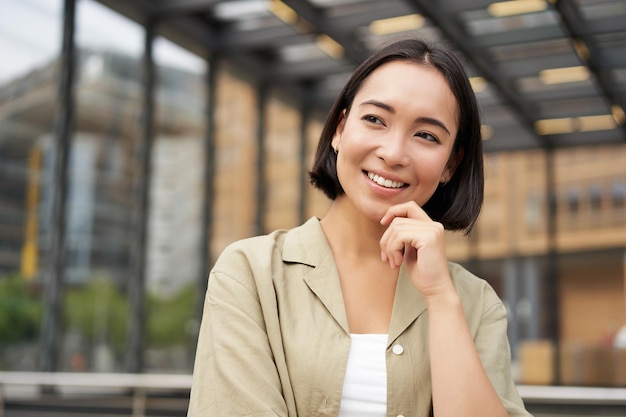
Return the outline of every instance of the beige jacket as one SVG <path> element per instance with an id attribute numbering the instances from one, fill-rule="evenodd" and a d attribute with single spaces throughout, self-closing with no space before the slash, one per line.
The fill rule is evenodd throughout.
<path id="1" fill-rule="evenodd" d="M 332 253 L 318 219 L 312 218 L 302 226 L 236 242 L 223 252 L 210 274 L 196 357 L 188 417 L 224 416 L 285 417 L 338 416 L 344 376 L 350 345 L 350 336 L 337 272 Z M 428 314 L 422 297 L 401 268 L 394 304 L 386 352 L 388 416 L 427 417 L 431 410 L 431 389 L 428 344 Z M 507 322 L 505 308 L 491 287 L 459 266 L 451 263 L 450 270 L 483 364 L 510 416 L 528 416 L 510 375 L 510 350 L 506 334 Z"/>

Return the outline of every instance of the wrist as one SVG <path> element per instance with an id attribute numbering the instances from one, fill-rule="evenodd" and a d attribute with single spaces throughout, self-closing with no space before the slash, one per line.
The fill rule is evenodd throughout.
<path id="1" fill-rule="evenodd" d="M 458 310 L 461 306 L 461 302 L 459 297 L 453 285 L 449 286 L 452 287 L 440 292 L 431 294 L 425 298 L 425 300 L 429 314 L 447 311 L 451 311 Z"/>

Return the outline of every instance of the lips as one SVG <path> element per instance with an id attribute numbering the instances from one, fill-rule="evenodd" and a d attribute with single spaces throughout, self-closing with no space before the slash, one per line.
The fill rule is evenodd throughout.
<path id="1" fill-rule="evenodd" d="M 391 180 L 370 172 L 367 173 L 368 178 L 382 187 L 395 189 L 400 188 L 407 186 L 407 184 L 405 183 Z"/>

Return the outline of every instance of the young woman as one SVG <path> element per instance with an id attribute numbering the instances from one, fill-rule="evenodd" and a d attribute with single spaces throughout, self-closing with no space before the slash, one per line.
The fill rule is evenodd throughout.
<path id="1" fill-rule="evenodd" d="M 483 160 L 477 104 L 462 65 L 452 52 L 440 45 L 429 45 L 417 40 L 403 40 L 379 50 L 356 70 L 336 101 L 325 124 L 310 175 L 312 183 L 334 201 L 323 219 L 312 218 L 299 227 L 241 241 L 227 247 L 211 271 L 196 359 L 189 412 L 189 417 L 212 416 L 341 416 L 468 417 L 528 416 L 510 375 L 510 350 L 506 333 L 506 309 L 490 286 L 458 265 L 447 262 L 443 229 L 470 231 L 477 217 L 483 200 Z"/>

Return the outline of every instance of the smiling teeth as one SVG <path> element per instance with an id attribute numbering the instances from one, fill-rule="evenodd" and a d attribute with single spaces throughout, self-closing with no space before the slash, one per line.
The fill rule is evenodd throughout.
<path id="1" fill-rule="evenodd" d="M 370 173 L 368 171 L 368 177 L 379 185 L 388 188 L 400 188 L 404 186 L 406 184 L 399 182 L 393 181 L 380 176 L 376 174 Z"/>

